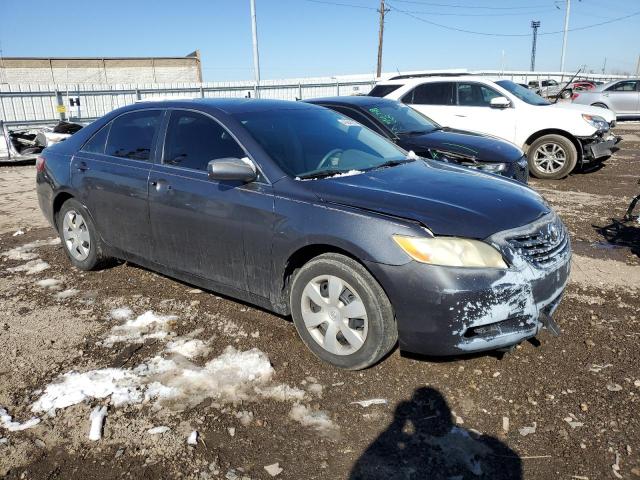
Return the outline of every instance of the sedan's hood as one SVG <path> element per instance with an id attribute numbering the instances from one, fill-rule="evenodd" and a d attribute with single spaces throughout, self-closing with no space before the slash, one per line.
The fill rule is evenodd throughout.
<path id="1" fill-rule="evenodd" d="M 609 123 L 616 119 L 615 113 L 610 110 L 603 108 L 599 107 L 595 107 L 588 105 L 584 105 L 573 103 L 558 103 L 552 104 L 552 107 L 561 109 L 566 110 L 570 110 L 575 111 L 581 114 L 585 114 L 601 116 Z"/>
<path id="2" fill-rule="evenodd" d="M 483 239 L 500 231 L 528 224 L 549 212 L 549 208 L 540 195 L 522 184 L 496 176 L 446 164 L 441 162 L 419 160 L 403 165 L 375 170 L 356 175 L 321 179 L 307 182 L 317 195 L 326 202 L 352 206 L 420 222 L 436 234 Z"/>
<path id="3" fill-rule="evenodd" d="M 518 147 L 506 141 L 489 136 L 477 133 L 447 128 L 418 135 L 402 135 L 398 144 L 407 150 L 413 150 L 420 155 L 428 149 L 437 149 L 467 156 L 483 162 L 492 162 L 509 163 L 517 161 L 522 157 L 523 153 Z"/>

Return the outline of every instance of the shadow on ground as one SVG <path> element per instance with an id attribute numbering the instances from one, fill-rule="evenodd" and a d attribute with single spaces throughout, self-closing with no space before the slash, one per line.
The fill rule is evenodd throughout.
<path id="1" fill-rule="evenodd" d="M 451 411 L 442 395 L 433 388 L 421 387 L 415 391 L 411 399 L 400 403 L 396 408 L 393 421 L 386 430 L 375 439 L 355 464 L 350 475 L 349 480 L 382 479 L 431 480 L 448 479 L 465 480 L 469 479 L 522 480 L 522 465 L 520 457 L 503 443 L 492 437 L 471 432 L 454 424 Z"/>

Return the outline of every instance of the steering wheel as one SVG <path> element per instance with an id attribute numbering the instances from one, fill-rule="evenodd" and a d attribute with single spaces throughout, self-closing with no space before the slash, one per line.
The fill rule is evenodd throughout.
<path id="1" fill-rule="evenodd" d="M 336 154 L 344 152 L 342 151 L 344 150 L 338 148 L 334 149 L 333 149 L 326 154 L 318 164 L 316 168 L 317 169 L 318 169 L 322 168 L 327 161 Z"/>

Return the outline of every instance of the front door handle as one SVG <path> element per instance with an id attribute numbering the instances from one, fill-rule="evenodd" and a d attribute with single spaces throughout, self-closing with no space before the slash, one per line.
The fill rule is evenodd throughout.
<path id="1" fill-rule="evenodd" d="M 456 117 L 466 118 L 468 116 L 460 114 L 455 114 Z"/>

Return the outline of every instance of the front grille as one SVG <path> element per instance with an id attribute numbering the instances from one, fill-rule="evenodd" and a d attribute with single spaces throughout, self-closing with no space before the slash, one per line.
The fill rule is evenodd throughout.
<path id="1" fill-rule="evenodd" d="M 543 267 L 554 263 L 559 257 L 569 246 L 569 237 L 566 229 L 560 220 L 556 220 L 542 225 L 534 232 L 524 235 L 513 237 L 508 240 L 512 247 L 525 258 L 534 265 Z"/>
<path id="2" fill-rule="evenodd" d="M 523 159 L 519 160 L 514 166 L 514 179 L 523 183 L 527 185 L 529 174 L 527 158 L 523 156 Z"/>

